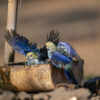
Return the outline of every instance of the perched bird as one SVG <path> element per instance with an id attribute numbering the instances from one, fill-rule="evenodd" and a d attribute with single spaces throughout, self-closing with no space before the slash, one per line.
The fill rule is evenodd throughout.
<path id="1" fill-rule="evenodd" d="M 76 51 L 69 43 L 65 42 L 59 42 L 58 45 L 59 48 L 63 48 L 63 51 L 64 55 L 68 56 L 72 58 L 74 58 L 74 60 L 79 61 L 76 59 L 81 59 L 77 52 Z"/>
<path id="2" fill-rule="evenodd" d="M 74 73 L 74 75 L 73 74 L 72 72 L 72 76 L 74 76 L 75 76 L 76 80 L 77 80 L 77 84 L 80 85 L 82 81 L 84 73 L 83 68 L 84 60 L 80 57 L 76 51 L 69 43 L 65 42 L 59 42 L 58 45 L 58 47 L 63 48 L 62 52 L 63 51 L 64 51 L 63 54 L 72 58 L 73 62 L 73 66 L 72 64 L 74 70 L 75 70 Z M 64 66 L 64 69 L 69 68 L 66 66 Z M 72 71 L 71 69 L 70 72 Z M 71 67 L 70 66 L 70 68 L 71 68 Z M 76 73 L 77 73 L 77 74 L 76 75 Z M 77 75 L 78 75 L 78 76 L 77 77 Z M 75 69 L 74 69 L 74 68 L 75 68 Z"/>
<path id="3" fill-rule="evenodd" d="M 68 43 L 64 42 L 59 42 L 59 37 L 58 39 L 54 44 L 49 38 L 49 42 L 48 40 L 45 45 L 48 51 L 48 58 L 51 59 L 51 63 L 58 68 L 63 68 L 66 76 L 70 84 L 71 83 L 77 84 L 77 81 L 74 76 L 72 70 L 73 61 L 76 61 L 77 63 L 78 59 L 77 58 L 79 57 L 77 53 L 73 47 Z"/>
<path id="4" fill-rule="evenodd" d="M 48 58 L 51 59 L 51 63 L 58 68 L 60 68 L 64 69 L 65 75 L 68 80 L 69 83 L 72 83 L 77 84 L 77 82 L 73 74 L 72 69 L 73 59 L 69 56 L 65 55 L 62 53 L 63 49 L 63 47 L 61 51 L 60 52 L 58 45 L 57 47 L 54 43 L 50 42 L 47 42 L 46 45 L 48 52 Z"/>

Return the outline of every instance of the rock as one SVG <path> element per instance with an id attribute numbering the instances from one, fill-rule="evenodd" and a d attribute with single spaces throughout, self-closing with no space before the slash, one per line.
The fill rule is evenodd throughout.
<path id="1" fill-rule="evenodd" d="M 19 94 L 18 92 L 16 99 L 14 100 L 32 100 L 32 96 L 29 94 L 25 92 L 20 92 Z"/>
<path id="2" fill-rule="evenodd" d="M 59 88 L 52 92 L 51 92 L 47 94 L 51 97 L 50 100 L 86 100 L 90 95 L 90 94 L 89 90 L 85 89 L 81 88 L 83 89 L 71 90 L 66 91 L 64 87 L 60 87 L 62 88 Z"/>
<path id="3" fill-rule="evenodd" d="M 16 94 L 11 92 L 5 91 L 1 93 L 3 94 L 0 94 L 0 100 L 88 100 L 88 97 L 90 97 L 91 94 L 89 90 L 88 89 L 80 88 L 82 89 L 70 90 L 66 90 L 66 88 L 64 87 L 59 87 L 61 88 L 57 88 L 56 90 L 48 92 L 33 93 L 29 94 L 31 93 L 21 92 L 20 92 Z M 89 100 L 100 100 L 100 96 L 95 96 L 97 97 L 93 97 L 89 98 Z"/>
<path id="4" fill-rule="evenodd" d="M 87 100 L 88 98 L 91 94 L 89 90 L 88 89 L 80 88 L 82 89 L 77 89 L 72 91 L 72 93 L 70 90 L 69 95 L 73 97 L 77 97 L 77 100 Z"/>
<path id="5" fill-rule="evenodd" d="M 48 100 L 49 97 L 48 97 L 47 93 L 41 93 L 37 94 L 34 94 L 33 96 L 34 100 Z"/>
<path id="6" fill-rule="evenodd" d="M 79 99 L 75 96 L 71 98 L 69 99 L 71 100 L 77 100 Z"/>
<path id="7" fill-rule="evenodd" d="M 7 91 L 4 91 L 3 94 L 0 95 L 0 100 L 12 100 L 15 96 L 15 94 L 11 92 Z"/>
<path id="8" fill-rule="evenodd" d="M 92 97 L 91 100 L 100 100 L 100 96 L 95 96 L 97 97 Z"/>

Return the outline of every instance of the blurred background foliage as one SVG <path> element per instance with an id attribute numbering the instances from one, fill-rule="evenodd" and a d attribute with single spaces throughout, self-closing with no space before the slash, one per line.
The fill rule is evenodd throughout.
<path id="1" fill-rule="evenodd" d="M 90 75 L 100 75 L 100 28 L 100 0 L 21 0 L 19 4 L 18 18 L 17 31 L 20 34 L 26 37 L 31 41 L 36 42 L 38 43 L 38 47 L 40 47 L 44 44 L 47 32 L 48 34 L 51 29 L 54 29 L 60 32 L 61 32 L 61 41 L 65 41 L 70 43 L 76 49 L 79 54 L 85 61 L 85 67 L 84 65 L 85 72 L 85 76 Z M 6 27 L 7 17 L 7 8 L 8 0 L 0 0 L 0 64 L 3 64 L 4 46 L 4 35 Z M 16 59 L 17 63 L 19 61 L 24 61 L 25 59 L 26 58 L 17 53 Z"/>

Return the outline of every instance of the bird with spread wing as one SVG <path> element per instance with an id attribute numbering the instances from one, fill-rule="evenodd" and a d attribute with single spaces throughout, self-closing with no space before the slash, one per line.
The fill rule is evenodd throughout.
<path id="1" fill-rule="evenodd" d="M 21 36 L 14 31 L 12 30 L 6 30 L 5 36 L 4 34 L 5 39 L 14 50 L 25 56 L 26 56 L 27 63 L 28 65 L 32 65 L 37 64 L 46 63 L 46 62 L 48 58 L 47 52 L 47 48 L 45 46 L 42 48 L 37 48 L 37 43 L 35 43 L 29 42 L 29 40 L 23 36 Z M 59 34 L 55 33 L 52 29 L 52 31 L 50 31 L 50 36 L 49 37 L 50 41 L 53 41 L 51 42 L 55 43 L 58 41 L 56 40 L 58 36 L 57 35 Z M 53 38 L 50 37 L 53 36 Z"/>
<path id="2" fill-rule="evenodd" d="M 76 51 L 75 50 L 69 43 L 65 42 L 59 42 L 59 38 L 58 35 L 59 37 L 59 32 L 56 33 L 58 33 L 55 37 L 57 37 L 55 42 L 50 41 L 54 38 L 54 37 L 48 35 L 47 37 L 47 41 L 45 45 L 48 51 L 48 57 L 51 61 L 52 64 L 58 68 L 60 68 L 64 69 L 65 75 L 69 82 L 70 83 L 78 84 L 77 83 L 77 81 L 74 76 L 72 70 L 73 63 L 74 61 L 77 62 L 78 62 L 78 61 L 80 58 Z"/>

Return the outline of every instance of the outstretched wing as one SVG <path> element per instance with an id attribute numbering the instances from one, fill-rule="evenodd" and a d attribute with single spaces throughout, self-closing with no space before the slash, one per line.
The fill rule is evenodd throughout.
<path id="1" fill-rule="evenodd" d="M 52 42 L 56 45 L 59 43 L 60 37 L 59 38 L 60 33 L 56 31 L 56 32 L 53 30 L 52 29 L 48 35 L 47 34 L 46 42 L 48 42 L 48 41 Z"/>
<path id="2" fill-rule="evenodd" d="M 6 41 L 10 44 L 8 45 L 11 45 L 12 48 L 18 52 L 24 55 L 25 55 L 29 52 L 34 52 L 38 49 L 35 48 L 37 48 L 37 44 L 35 43 L 29 43 L 29 40 L 26 38 L 22 36 L 21 36 L 14 31 L 12 29 L 11 31 L 7 30 L 6 31 L 6 32 L 4 36 Z"/>

